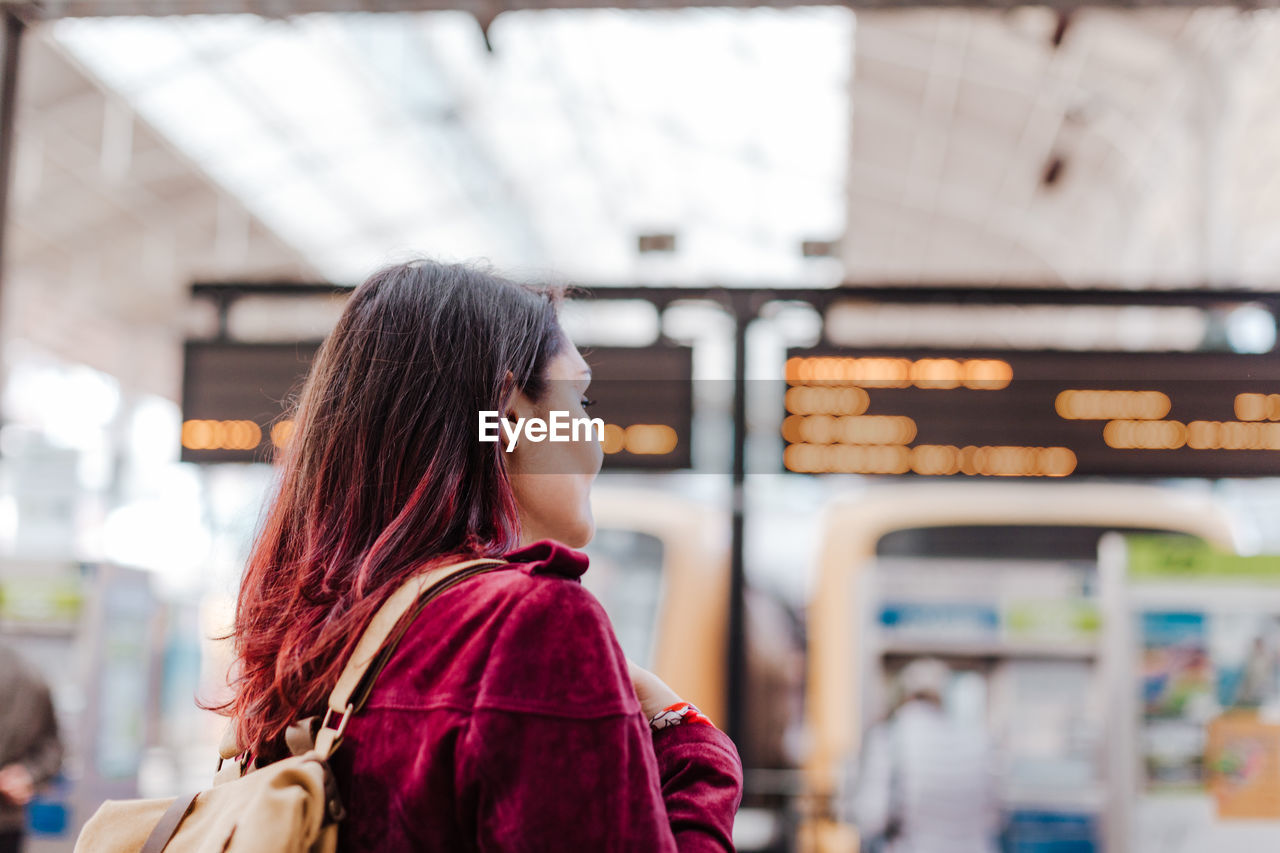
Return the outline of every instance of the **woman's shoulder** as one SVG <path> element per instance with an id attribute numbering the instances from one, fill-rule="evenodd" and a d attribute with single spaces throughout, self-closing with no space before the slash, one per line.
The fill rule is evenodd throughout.
<path id="1" fill-rule="evenodd" d="M 389 662 L 370 703 L 418 708 L 433 703 L 465 708 L 532 712 L 560 716 L 600 715 L 638 711 L 639 707 L 631 687 L 625 658 L 602 605 L 579 581 L 588 564 L 586 556 L 559 543 L 546 541 L 506 554 L 507 564 L 452 586 L 433 601 L 409 627 L 398 651 Z"/>
<path id="2" fill-rule="evenodd" d="M 578 580 L 589 565 L 586 556 L 557 542 L 542 541 L 508 554 L 509 570 L 490 573 L 496 592 L 488 604 L 491 614 L 499 620 L 477 699 L 477 706 L 572 716 L 639 711 L 627 674 L 626 662 L 603 606 Z"/>
<path id="3" fill-rule="evenodd" d="M 579 581 L 589 565 L 587 555 L 552 540 L 543 540 L 504 555 L 507 564 L 477 579 L 478 594 L 468 596 L 471 606 L 483 608 L 492 616 L 499 616 L 501 633 L 510 638 L 524 630 L 537 627 L 544 619 L 573 620 L 596 623 L 612 635 L 610 623 L 602 605 Z"/>

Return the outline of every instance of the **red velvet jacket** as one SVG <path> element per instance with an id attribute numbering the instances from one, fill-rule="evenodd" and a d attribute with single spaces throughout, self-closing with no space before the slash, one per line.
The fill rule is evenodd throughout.
<path id="1" fill-rule="evenodd" d="M 413 851 L 732 851 L 731 824 L 741 796 L 742 769 L 734 744 L 721 731 L 706 725 L 683 725 L 651 733 L 628 678 L 626 661 L 602 607 L 578 580 L 587 567 L 586 556 L 546 540 L 507 555 L 512 565 L 465 580 L 427 604 L 380 675 L 364 711 L 354 716 L 332 762 L 348 814 L 339 831 L 341 853 Z"/>

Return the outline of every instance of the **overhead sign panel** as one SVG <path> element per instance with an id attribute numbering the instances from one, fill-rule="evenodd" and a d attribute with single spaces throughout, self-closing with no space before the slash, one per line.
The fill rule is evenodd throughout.
<path id="1" fill-rule="evenodd" d="M 1228 353 L 970 352 L 819 347 L 788 351 L 784 465 L 796 472 L 948 476 L 1052 478 L 1089 475 L 1149 477 L 1247 477 L 1280 475 L 1280 357 Z"/>
<path id="2" fill-rule="evenodd" d="M 182 460 L 199 463 L 236 462 L 271 462 L 276 451 L 287 443 L 292 431 L 287 411 L 305 378 L 320 342 L 262 344 L 218 341 L 191 341 L 186 344 L 183 396 Z M 595 347 L 585 352 L 594 374 L 589 395 L 598 401 L 587 414 L 604 420 L 605 468 L 663 470 L 689 467 L 693 404 L 691 348 L 672 344 L 643 347 Z"/>
<path id="3" fill-rule="evenodd" d="M 287 442 L 291 425 L 285 418 L 291 395 L 298 393 L 320 342 L 258 343 L 188 341 L 185 346 L 183 397 L 182 461 L 201 463 L 234 462 L 271 462 L 276 450 Z"/>
<path id="4" fill-rule="evenodd" d="M 691 467 L 691 444 L 693 409 L 692 347 L 669 344 L 660 344 L 644 347 L 590 347 L 583 353 L 594 374 L 588 395 L 597 401 L 588 413 L 605 421 L 604 469 L 672 470 Z"/>

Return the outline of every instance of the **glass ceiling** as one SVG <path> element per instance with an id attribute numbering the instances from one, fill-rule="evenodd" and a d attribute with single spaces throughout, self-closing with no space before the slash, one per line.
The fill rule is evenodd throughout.
<path id="1" fill-rule="evenodd" d="M 446 259 L 486 258 L 505 271 L 525 276 L 564 276 L 590 283 L 834 284 L 842 275 L 837 261 L 801 258 L 801 241 L 835 239 L 843 231 L 853 13 L 841 8 L 806 8 L 793 10 L 555 11 L 503 13 L 490 28 L 491 54 L 473 17 L 460 13 L 307 16 L 283 21 L 250 17 L 64 20 L 52 25 L 55 40 L 325 274 L 338 281 L 357 281 L 379 264 L 419 252 Z M 644 233 L 675 233 L 677 252 L 639 254 L 636 238 Z"/>

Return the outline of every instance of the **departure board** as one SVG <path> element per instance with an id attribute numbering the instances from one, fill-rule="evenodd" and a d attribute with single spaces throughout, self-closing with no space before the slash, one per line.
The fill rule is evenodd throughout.
<path id="1" fill-rule="evenodd" d="M 1237 477 L 1280 476 L 1280 356 L 1212 352 L 1146 353 L 1120 352 L 986 352 L 862 350 L 822 347 L 789 350 L 786 365 L 786 413 L 782 429 L 785 469 L 796 472 L 971 477 L 1026 477 L 1053 478 L 1094 475 L 1144 477 Z"/>
<path id="2" fill-rule="evenodd" d="M 181 460 L 199 463 L 270 462 L 293 433 L 288 411 L 306 376 L 320 342 L 250 343 L 215 341 L 189 341 L 185 346 Z M 588 396 L 598 401 L 587 413 L 604 421 L 604 468 L 661 470 L 689 468 L 693 410 L 692 351 L 690 347 L 661 344 L 645 347 L 595 347 L 583 349 L 594 376 Z"/>
<path id="3" fill-rule="evenodd" d="M 606 425 L 603 446 L 605 452 L 604 469 L 670 470 L 690 468 L 693 413 L 692 347 L 672 344 L 659 344 L 645 347 L 583 347 L 583 355 L 591 368 L 593 377 L 587 396 L 596 401 L 587 414 L 603 419 Z"/>
<path id="4" fill-rule="evenodd" d="M 259 343 L 188 341 L 185 346 L 183 392 L 182 461 L 201 463 L 246 462 L 270 462 L 276 452 L 286 444 L 293 428 L 286 415 L 300 389 L 321 342 Z"/>

